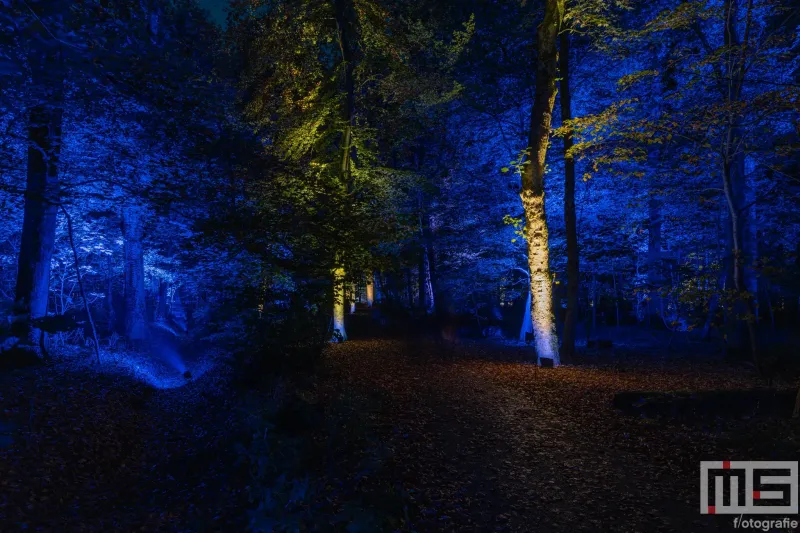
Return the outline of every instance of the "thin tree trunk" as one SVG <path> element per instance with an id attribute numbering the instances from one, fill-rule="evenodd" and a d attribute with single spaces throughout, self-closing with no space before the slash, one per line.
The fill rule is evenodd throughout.
<path id="1" fill-rule="evenodd" d="M 30 56 L 33 104 L 29 111 L 28 128 L 27 173 L 22 234 L 19 255 L 15 298 L 19 316 L 19 335 L 27 346 L 34 351 L 44 349 L 44 333 L 33 326 L 35 320 L 46 316 L 49 294 L 50 269 L 55 239 L 58 206 L 60 202 L 59 161 L 62 136 L 63 94 L 64 83 L 60 49 L 52 42 L 36 46 Z"/>
<path id="2" fill-rule="evenodd" d="M 744 312 L 748 340 L 752 359 L 759 371 L 763 371 L 760 364 L 754 318 L 755 312 L 752 296 L 749 292 L 744 271 L 744 256 L 743 241 L 747 232 L 746 228 L 747 220 L 741 218 L 744 183 L 744 165 L 743 154 L 740 150 L 741 139 L 740 120 L 735 116 L 733 107 L 740 99 L 745 73 L 746 49 L 748 42 L 753 10 L 753 0 L 748 0 L 746 12 L 743 43 L 738 39 L 737 32 L 738 0 L 724 0 L 724 42 L 728 55 L 727 73 L 731 82 L 726 85 L 726 102 L 731 109 L 727 118 L 726 136 L 723 142 L 722 169 L 723 189 L 729 213 L 732 253 L 733 282 L 739 304 Z M 734 58 L 733 53 L 738 54 L 738 58 Z"/>
<path id="3" fill-rule="evenodd" d="M 117 328 L 115 310 L 114 312 L 113 292 L 114 272 L 111 258 L 108 256 L 107 261 L 106 276 L 107 274 L 106 287 L 106 311 L 108 319 L 108 329 L 115 332 Z"/>
<path id="4" fill-rule="evenodd" d="M 771 282 L 767 281 L 765 284 L 764 291 L 768 310 L 770 318 L 771 329 L 774 333 L 776 331 L 775 318 L 773 305 L 771 299 Z"/>
<path id="5" fill-rule="evenodd" d="M 793 418 L 798 418 L 800 415 L 800 388 L 799 386 L 798 390 L 793 411 Z"/>
<path id="6" fill-rule="evenodd" d="M 343 267 L 336 267 L 333 272 L 333 277 L 334 281 L 333 286 L 333 329 L 336 334 L 333 340 L 347 340 L 347 336 L 345 328 L 345 286 L 344 282 L 345 276 L 345 271 Z"/>
<path id="7" fill-rule="evenodd" d="M 591 330 L 597 337 L 597 314 L 598 294 L 596 277 L 596 273 L 592 273 L 592 277 L 591 316 Z M 591 338 L 591 334 L 587 338 L 587 345 L 590 338 Z"/>
<path id="8" fill-rule="evenodd" d="M 619 296 L 618 295 L 616 278 L 617 276 L 612 261 L 612 275 L 613 289 L 615 305 L 616 323 L 616 327 L 619 329 L 620 325 Z"/>
<path id="9" fill-rule="evenodd" d="M 129 340 L 136 341 L 144 341 L 147 337 L 146 304 L 143 250 L 143 216 L 142 207 L 138 205 L 133 205 L 123 208 L 124 267 L 125 271 L 125 288 L 124 292 L 125 308 L 125 333 Z"/>
<path id="10" fill-rule="evenodd" d="M 755 162 L 751 157 L 746 157 L 740 151 L 736 169 L 741 172 L 737 188 L 738 196 L 737 201 L 741 211 L 740 223 L 742 234 L 741 241 L 744 264 L 743 274 L 746 289 L 752 297 L 754 302 L 754 311 L 757 324 L 759 317 L 758 296 L 760 292 L 759 287 L 759 278 L 753 264 L 758 260 L 758 245 L 757 194 L 755 187 Z"/>
<path id="11" fill-rule="evenodd" d="M 427 292 L 426 261 L 426 251 L 423 245 L 418 249 L 418 300 L 417 302 L 419 311 L 421 315 L 426 316 L 428 311 Z"/>
<path id="12" fill-rule="evenodd" d="M 420 312 L 426 317 L 434 309 L 436 305 L 432 281 L 433 275 L 430 260 L 431 234 L 429 225 L 430 221 L 427 211 L 426 199 L 424 194 L 421 190 L 418 194 L 418 215 L 420 248 L 419 253 L 419 268 L 418 275 L 419 297 L 418 303 Z M 423 173 L 423 163 L 425 159 L 425 146 L 423 142 L 415 154 L 416 168 L 419 173 Z"/>
<path id="13" fill-rule="evenodd" d="M 647 252 L 648 264 L 647 276 L 649 289 L 648 292 L 648 306 L 649 314 L 652 315 L 654 310 L 659 313 L 662 308 L 661 295 L 660 290 L 663 284 L 663 276 L 661 266 L 662 230 L 662 203 L 661 199 L 653 195 L 648 202 L 648 248 Z M 648 317 L 648 324 L 652 323 L 650 317 Z M 661 320 L 656 320 L 657 324 Z"/>
<path id="14" fill-rule="evenodd" d="M 575 352 L 575 334 L 578 315 L 579 272 L 579 253 L 577 235 L 577 222 L 575 200 L 575 164 L 574 159 L 569 152 L 573 145 L 573 136 L 571 131 L 567 131 L 564 137 L 564 211 L 567 252 L 567 304 L 564 320 L 564 327 L 562 339 L 561 354 L 562 361 L 566 363 L 572 362 Z M 570 76 L 569 62 L 570 56 L 570 37 L 567 31 L 561 33 L 559 62 L 561 75 L 560 89 L 562 125 L 572 119 L 571 107 Z"/>
<path id="15" fill-rule="evenodd" d="M 436 261 L 436 255 L 434 247 L 434 241 L 435 237 L 430 225 L 430 215 L 427 216 L 426 223 L 423 227 L 423 237 L 426 244 L 426 254 L 428 273 L 428 279 L 430 291 L 431 306 L 437 316 L 441 316 L 443 312 L 439 288 Z"/>
<path id="16" fill-rule="evenodd" d="M 564 0 L 546 0 L 544 18 L 537 30 L 536 86 L 531 118 L 528 157 L 522 172 L 522 186 L 520 194 L 526 218 L 526 232 L 532 301 L 531 318 L 535 336 L 537 359 L 551 359 L 554 367 L 559 364 L 558 342 L 552 303 L 552 282 L 549 265 L 549 238 L 545 207 L 544 173 L 552 116 L 557 90 L 558 64 L 558 36 L 564 12 Z"/>
<path id="17" fill-rule="evenodd" d="M 374 295 L 374 274 L 371 270 L 366 277 L 366 288 L 365 286 L 366 294 L 366 302 L 367 306 L 371 308 L 373 306 L 375 298 Z"/>
<path id="18" fill-rule="evenodd" d="M 729 211 L 732 239 L 732 246 L 733 278 L 735 291 L 746 316 L 744 320 L 746 324 L 747 333 L 752 359 L 757 368 L 761 370 L 758 354 L 752 298 L 746 290 L 745 279 L 743 271 L 742 251 L 740 239 L 741 231 L 739 224 L 739 214 L 732 190 L 731 167 L 726 161 L 723 165 L 723 178 L 725 195 Z"/>
<path id="19" fill-rule="evenodd" d="M 102 364 L 99 350 L 99 342 L 95 325 L 88 301 L 84 289 L 77 250 L 74 241 L 74 235 L 71 217 L 62 204 L 61 209 L 67 220 L 69 241 L 73 254 L 76 274 L 80 293 L 91 329 L 93 337 L 94 349 L 98 364 Z"/>
<path id="20" fill-rule="evenodd" d="M 385 274 L 380 274 L 378 291 L 379 301 L 387 305 L 392 308 L 396 305 L 400 304 L 399 298 L 400 298 L 397 292 L 397 283 L 393 273 L 383 273 Z"/>
<path id="21" fill-rule="evenodd" d="M 720 298 L 719 294 L 715 293 L 710 298 L 708 315 L 704 325 L 701 338 L 706 341 L 709 337 L 711 329 L 716 313 Z M 725 275 L 724 270 L 722 274 L 721 286 L 724 286 Z"/>
<path id="22" fill-rule="evenodd" d="M 389 282 L 389 276 L 380 271 L 376 271 L 374 279 L 374 290 L 375 302 L 380 303 L 390 303 L 391 301 Z"/>
<path id="23" fill-rule="evenodd" d="M 156 316 L 157 320 L 167 320 L 169 315 L 168 300 L 168 293 L 169 283 L 164 280 L 160 280 L 159 287 L 158 298 L 158 302 Z"/>
<path id="24" fill-rule="evenodd" d="M 420 273 L 419 277 L 420 283 L 420 310 L 426 315 L 437 310 L 437 303 L 435 281 L 435 267 L 432 246 L 432 234 L 430 228 L 430 217 L 426 212 L 424 198 L 420 195 L 419 203 L 420 213 L 419 217 L 421 249 L 420 252 Z"/>
<path id="25" fill-rule="evenodd" d="M 530 285 L 528 285 L 525 307 L 524 309 L 522 325 L 521 324 L 519 339 L 522 342 L 527 342 L 527 333 L 533 333 L 533 328 L 531 318 L 531 312 L 532 300 L 530 288 Z"/>
<path id="26" fill-rule="evenodd" d="M 410 311 L 413 311 L 414 307 L 414 300 L 412 288 L 412 283 L 411 270 L 407 268 L 406 271 L 406 289 L 408 306 Z"/>

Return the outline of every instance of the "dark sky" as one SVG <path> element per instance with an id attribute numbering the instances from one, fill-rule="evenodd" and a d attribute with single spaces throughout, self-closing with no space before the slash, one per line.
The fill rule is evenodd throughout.
<path id="1" fill-rule="evenodd" d="M 229 0 L 199 0 L 200 5 L 211 13 L 214 20 L 222 26 L 225 22 L 226 15 L 225 11 Z"/>

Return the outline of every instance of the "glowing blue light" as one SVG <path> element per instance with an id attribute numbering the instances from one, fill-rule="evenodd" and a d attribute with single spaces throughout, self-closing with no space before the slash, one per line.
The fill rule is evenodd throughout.
<path id="1" fill-rule="evenodd" d="M 171 349 L 165 350 L 161 350 L 157 355 L 138 352 L 116 352 L 104 354 L 102 371 L 112 373 L 127 375 L 137 380 L 148 384 L 158 389 L 171 389 L 186 385 L 189 381 L 184 375 L 188 370 L 194 380 L 203 375 L 213 366 L 213 362 L 208 358 L 202 358 L 187 366 L 178 353 Z"/>

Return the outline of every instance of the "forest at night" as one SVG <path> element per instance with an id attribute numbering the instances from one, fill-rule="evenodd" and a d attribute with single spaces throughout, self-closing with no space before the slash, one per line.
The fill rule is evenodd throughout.
<path id="1" fill-rule="evenodd" d="M 798 531 L 798 466 L 800 439 L 800 0 L 0 0 L 0 532 L 621 532 L 766 531 Z M 787 473 L 787 485 L 759 485 L 758 468 Z"/>

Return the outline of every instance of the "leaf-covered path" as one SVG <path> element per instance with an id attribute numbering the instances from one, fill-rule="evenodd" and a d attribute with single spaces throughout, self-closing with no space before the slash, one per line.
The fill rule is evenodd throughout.
<path id="1" fill-rule="evenodd" d="M 369 425 L 385 439 L 392 471 L 406 493 L 409 521 L 413 531 L 691 531 L 728 530 L 730 518 L 699 515 L 699 461 L 703 459 L 789 459 L 798 457 L 797 428 L 791 421 L 742 417 L 734 419 L 656 420 L 626 416 L 613 409 L 614 393 L 629 390 L 661 391 L 748 388 L 754 385 L 753 377 L 732 369 L 713 371 L 709 366 L 682 364 L 666 368 L 630 367 L 541 369 L 523 362 L 524 348 L 479 344 L 455 347 L 456 358 L 441 358 L 452 349 L 433 343 L 376 340 L 351 342 L 330 348 L 327 357 L 332 393 L 348 389 L 379 398 Z"/>
<path id="2" fill-rule="evenodd" d="M 702 517 L 698 511 L 699 461 L 703 459 L 793 460 L 800 456 L 797 420 L 765 416 L 756 408 L 722 416 L 715 412 L 646 419 L 616 411 L 613 401 L 617 392 L 748 389 L 760 384 L 751 373 L 718 362 L 670 361 L 663 365 L 629 359 L 601 367 L 580 366 L 542 369 L 524 362 L 526 348 L 481 343 L 446 346 L 427 341 L 357 340 L 327 348 L 321 367 L 275 378 L 275 386 L 256 391 L 238 389 L 219 367 L 177 389 L 151 389 L 128 377 L 54 364 L 0 376 L 0 419 L 14 426 L 11 445 L 0 450 L 0 531 L 115 532 L 244 532 L 259 498 L 308 478 L 309 489 L 291 505 L 279 505 L 263 518 L 288 523 L 300 517 L 305 531 L 418 532 L 715 531 L 730 530 L 730 517 Z M 272 474 L 253 477 L 252 466 L 263 462 Z"/>

